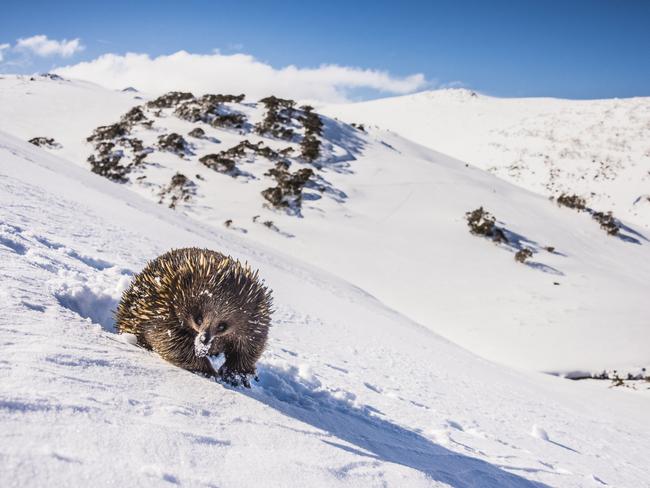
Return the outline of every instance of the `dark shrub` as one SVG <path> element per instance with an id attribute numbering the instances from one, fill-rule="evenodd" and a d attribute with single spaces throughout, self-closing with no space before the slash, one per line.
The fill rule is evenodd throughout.
<path id="1" fill-rule="evenodd" d="M 609 235 L 617 235 L 620 230 L 620 226 L 617 221 L 614 217 L 611 211 L 606 213 L 600 212 L 593 212 L 592 216 L 600 225 Z"/>
<path id="2" fill-rule="evenodd" d="M 87 160 L 91 165 L 91 171 L 99 175 L 116 182 L 123 183 L 128 181 L 127 175 L 130 171 L 129 167 L 120 164 L 123 154 L 122 150 L 114 150 L 115 146 L 114 142 L 100 142 L 96 148 L 98 154 L 89 156 Z"/>
<path id="3" fill-rule="evenodd" d="M 523 263 L 529 258 L 533 256 L 533 251 L 527 248 L 522 248 L 516 253 L 515 254 L 514 259 L 519 262 Z"/>
<path id="4" fill-rule="evenodd" d="M 52 149 L 53 148 L 58 148 L 62 146 L 52 138 L 42 137 L 35 137 L 27 141 L 30 143 L 39 147 L 43 147 Z"/>
<path id="5" fill-rule="evenodd" d="M 311 135 L 306 135 L 303 139 L 301 143 L 301 156 L 307 161 L 311 163 L 317 159 L 320 155 L 320 150 L 321 142 L 315 137 Z"/>
<path id="6" fill-rule="evenodd" d="M 207 167 L 215 171 L 223 173 L 227 173 L 235 170 L 236 166 L 236 162 L 232 159 L 222 156 L 222 152 L 218 154 L 209 154 L 199 158 L 199 162 L 200 162 Z"/>
<path id="7" fill-rule="evenodd" d="M 173 91 L 165 94 L 152 101 L 148 102 L 147 105 L 149 107 L 162 108 L 170 108 L 174 107 L 183 101 L 190 100 L 194 98 L 193 94 L 188 92 L 181 92 Z"/>
<path id="8" fill-rule="evenodd" d="M 322 131 L 323 123 L 320 118 L 318 114 L 310 111 L 305 114 L 302 119 L 303 125 L 305 129 L 305 135 L 322 135 Z"/>
<path id="9" fill-rule="evenodd" d="M 122 116 L 120 120 L 122 124 L 126 125 L 131 126 L 135 125 L 139 123 L 144 123 L 148 121 L 148 120 L 140 106 L 135 106 Z"/>
<path id="10" fill-rule="evenodd" d="M 287 140 L 293 139 L 294 134 L 294 130 L 290 127 L 292 118 L 294 117 L 295 109 L 294 110 L 295 102 L 292 100 L 282 99 L 274 96 L 270 96 L 260 100 L 266 109 L 266 113 L 264 119 L 256 125 L 255 129 L 260 135 L 270 134 L 274 137 Z"/>
<path id="11" fill-rule="evenodd" d="M 159 203 L 163 203 L 166 197 L 169 197 L 170 202 L 169 207 L 173 209 L 176 208 L 177 204 L 181 202 L 185 202 L 189 201 L 196 191 L 196 185 L 191 180 L 181 173 L 176 173 L 171 179 L 170 183 L 166 186 L 162 188 L 159 194 L 160 198 Z"/>
<path id="12" fill-rule="evenodd" d="M 180 135 L 176 133 L 172 133 L 164 135 L 158 137 L 158 147 L 162 150 L 172 152 L 182 157 L 188 150 L 188 145 L 184 138 Z"/>
<path id="13" fill-rule="evenodd" d="M 202 138 L 205 136 L 205 132 L 202 128 L 198 127 L 196 127 L 187 134 L 191 137 L 198 138 Z"/>
<path id="14" fill-rule="evenodd" d="M 581 211 L 586 209 L 586 199 L 574 194 L 570 195 L 562 193 L 557 199 L 557 205 L 563 206 Z"/>
<path id="15" fill-rule="evenodd" d="M 495 224 L 496 220 L 490 213 L 484 210 L 482 206 L 477 209 L 466 213 L 466 219 L 471 233 L 481 236 L 487 237 L 498 243 L 508 243 L 508 240 L 505 231 Z"/>
<path id="16" fill-rule="evenodd" d="M 128 132 L 128 128 L 126 124 L 120 123 L 110 125 L 97 127 L 93 132 L 93 134 L 87 138 L 87 142 L 105 141 L 110 140 L 126 135 Z"/>
<path id="17" fill-rule="evenodd" d="M 471 233 L 482 236 L 488 237 L 492 237 L 495 226 L 495 218 L 488 212 L 483 209 L 483 207 L 479 207 L 478 209 L 466 213 L 466 219 L 470 228 Z"/>
<path id="18" fill-rule="evenodd" d="M 280 208 L 291 208 L 295 210 L 300 208 L 302 201 L 302 192 L 304 187 L 313 175 L 313 171 L 309 168 L 303 168 L 293 173 L 289 172 L 287 162 L 278 162 L 275 167 L 268 171 L 266 174 L 275 178 L 277 186 L 268 188 L 260 193 L 264 198 L 275 207 Z"/>

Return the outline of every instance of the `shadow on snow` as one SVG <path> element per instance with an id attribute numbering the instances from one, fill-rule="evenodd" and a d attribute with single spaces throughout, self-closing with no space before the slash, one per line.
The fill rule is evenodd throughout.
<path id="1" fill-rule="evenodd" d="M 326 432 L 330 437 L 322 441 L 353 454 L 384 462 L 394 463 L 420 471 L 433 480 L 446 483 L 454 487 L 530 487 L 541 488 L 547 485 L 529 480 L 504 470 L 487 462 L 446 449 L 413 431 L 381 418 L 376 414 L 377 410 L 369 406 L 357 407 L 344 398 L 337 398 L 324 388 L 317 379 L 307 380 L 300 377 L 295 367 L 285 370 L 267 365 L 260 367 L 259 382 L 250 390 L 239 390 L 248 396 L 275 409 L 281 413 Z M 345 472 L 340 472 L 339 476 L 345 476 Z"/>

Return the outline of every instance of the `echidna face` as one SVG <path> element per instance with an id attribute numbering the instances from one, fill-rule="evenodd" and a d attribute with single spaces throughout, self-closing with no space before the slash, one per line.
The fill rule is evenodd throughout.
<path id="1" fill-rule="evenodd" d="M 237 306 L 234 297 L 227 299 L 213 296 L 209 297 L 205 294 L 187 304 L 179 315 L 182 325 L 190 331 L 190 336 L 195 338 L 194 342 L 196 355 L 202 357 L 211 354 L 218 354 L 222 352 L 228 339 L 243 333 L 248 322 L 248 318 L 241 308 Z"/>
<path id="2" fill-rule="evenodd" d="M 198 358 L 234 350 L 262 349 L 266 341 L 269 324 L 269 317 L 271 301 L 270 292 L 257 280 L 257 273 L 233 259 L 207 253 L 206 251 L 190 249 L 179 256 L 183 259 L 175 268 L 167 265 L 167 272 L 174 275 L 169 282 L 169 287 L 165 294 L 169 299 L 169 317 L 178 321 L 178 326 L 185 333 L 178 335 L 184 342 L 183 351 L 193 351 Z"/>

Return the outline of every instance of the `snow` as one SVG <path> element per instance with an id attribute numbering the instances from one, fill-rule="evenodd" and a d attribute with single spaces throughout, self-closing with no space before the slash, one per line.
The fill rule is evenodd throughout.
<path id="1" fill-rule="evenodd" d="M 546 195 L 557 196 L 563 192 L 576 193 L 586 197 L 590 206 L 602 211 L 612 210 L 614 214 L 648 229 L 650 225 L 650 173 L 650 97 L 597 100 L 570 100 L 547 98 L 497 98 L 463 89 L 444 89 L 366 102 L 318 107 L 322 113 L 350 122 L 381 126 L 425 146 L 457 158 L 530 190 Z"/>
<path id="2" fill-rule="evenodd" d="M 31 107 L 24 100 L 62 90 L 58 103 L 78 92 L 77 82 L 32 81 L 29 96 L 16 92 L 0 106 L 0 136 L 0 370 L 0 466 L 6 486 L 162 486 L 472 486 L 648 486 L 650 435 L 647 389 L 603 388 L 603 381 L 573 381 L 538 371 L 597 371 L 611 366 L 637 368 L 647 364 L 649 248 L 641 230 L 631 224 L 623 233 L 639 243 L 606 235 L 591 218 L 390 133 L 373 129 L 366 135 L 327 119 L 328 141 L 343 160 L 322 172 L 346 198 L 306 201 L 300 218 L 263 208 L 258 192 L 266 162 L 257 160 L 247 168 L 259 179 L 245 183 L 218 173 L 198 191 L 203 194 L 175 212 L 158 203 L 149 190 L 134 183 L 118 185 L 87 171 L 85 139 L 99 121 L 113 123 L 123 112 L 109 113 L 99 101 L 64 117 L 40 103 L 39 134 L 61 140 L 62 149 L 45 150 L 26 143 Z M 259 380 L 250 389 L 232 388 L 172 366 L 154 353 L 134 346 L 133 336 L 115 334 L 110 314 L 131 277 L 156 255 L 181 246 L 209 247 L 250 263 L 273 289 L 275 308 L 269 346 L 258 365 Z M 506 229 L 535 251 L 531 267 L 514 262 L 512 249 L 469 234 L 463 213 L 483 204 Z M 147 177 L 157 178 L 181 165 L 197 170 L 196 160 L 156 155 Z M 253 215 L 271 220 L 291 238 L 250 222 Z M 127 95 L 91 87 L 92 99 Z M 230 214 L 246 234 L 220 226 Z M 225 147 L 239 138 L 222 130 L 217 134 Z M 66 129 L 53 133 L 68 117 L 76 120 Z M 4 116 L 10 109 L 15 116 L 15 128 Z M 183 124 L 165 117 L 164 127 Z"/>
<path id="3" fill-rule="evenodd" d="M 205 334 L 197 334 L 194 343 L 196 357 L 203 357 L 207 356 L 212 343 L 214 337 L 211 337 L 209 341 L 205 343 Z"/>
<path id="4" fill-rule="evenodd" d="M 157 150 L 147 156 L 145 167 L 135 172 L 123 187 L 157 203 L 170 178 L 179 171 L 195 181 L 195 195 L 176 209 L 181 218 L 201 221 L 210 228 L 223 228 L 224 221 L 233 220 L 227 235 L 244 237 L 250 245 L 269 247 L 325 270 L 357 287 L 393 309 L 483 357 L 516 367 L 563 374 L 579 371 L 598 373 L 608 368 L 626 372 L 649 366 L 646 344 L 650 337 L 647 319 L 650 307 L 647 297 L 650 274 L 650 248 L 647 231 L 626 222 L 621 237 L 608 236 L 588 214 L 575 212 L 452 158 L 419 145 L 390 132 L 369 127 L 366 133 L 324 117 L 324 152 L 317 178 L 327 191 L 306 190 L 300 217 L 265 208 L 260 192 L 274 183 L 265 173 L 274 166 L 271 161 L 256 156 L 238 164 L 250 177 L 233 177 L 210 170 L 197 161 L 202 155 L 222 151 L 246 139 L 280 150 L 298 144 L 176 119 L 168 108 L 155 118 L 152 129 L 136 126 L 132 134 L 153 148 L 159 135 L 174 132 L 184 135 L 199 125 L 206 131 L 205 139 L 186 138 L 193 146 L 185 157 Z M 33 122 L 42 136 L 53 136 L 64 145 L 48 152 L 65 157 L 88 171 L 87 156 L 94 150 L 86 140 L 98 124 L 113 124 L 131 106 L 144 102 L 127 95 L 82 82 L 8 77 L 0 81 L 0 128 L 26 140 L 34 135 Z M 470 234 L 464 214 L 481 206 L 494 215 L 513 243 L 507 247 Z M 263 110 L 250 101 L 231 107 L 246 114 L 252 124 L 263 117 Z M 515 262 L 514 254 L 521 246 L 534 251 L 526 265 Z M 462 103 L 476 103 L 470 95 Z"/>
<path id="5" fill-rule="evenodd" d="M 548 434 L 544 429 L 534 424 L 531 433 L 532 436 L 545 441 L 550 441 Z"/>

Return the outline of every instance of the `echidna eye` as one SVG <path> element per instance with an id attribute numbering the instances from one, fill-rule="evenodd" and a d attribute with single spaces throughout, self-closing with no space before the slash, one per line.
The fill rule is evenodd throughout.
<path id="1" fill-rule="evenodd" d="M 203 320 L 203 316 L 201 314 L 197 314 L 199 315 L 196 315 L 194 320 L 195 322 L 198 326 L 202 325 Z"/>
<path id="2" fill-rule="evenodd" d="M 217 331 L 219 332 L 223 332 L 228 329 L 229 326 L 227 322 L 223 321 L 222 321 L 218 323 L 217 327 Z"/>

